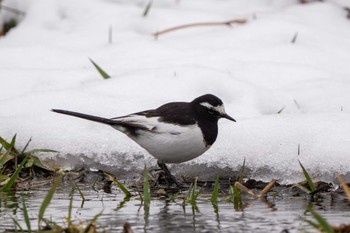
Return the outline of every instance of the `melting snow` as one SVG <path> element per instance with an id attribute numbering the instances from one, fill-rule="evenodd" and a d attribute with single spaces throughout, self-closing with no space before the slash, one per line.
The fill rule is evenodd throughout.
<path id="1" fill-rule="evenodd" d="M 172 166 L 173 171 L 183 175 L 214 177 L 217 169 L 226 174 L 239 168 L 245 158 L 251 177 L 264 180 L 276 178 L 285 183 L 300 181 L 302 175 L 298 162 L 298 158 L 312 175 L 327 181 L 333 180 L 336 172 L 350 175 L 350 21 L 344 8 L 349 1 L 329 1 L 300 4 L 295 1 L 221 1 L 215 0 L 177 1 L 173 0 L 155 1 L 147 17 L 141 17 L 147 1 L 49 0 L 36 1 L 4 0 L 1 4 L 25 11 L 25 16 L 15 15 L 2 9 L 0 13 L 0 23 L 12 17 L 19 19 L 21 23 L 0 40 L 0 78 L 1 82 L 0 103 L 0 136 L 9 139 L 17 132 L 19 145 L 23 145 L 32 136 L 31 148 L 48 148 L 60 151 L 53 159 L 64 167 L 83 163 L 94 168 L 103 167 L 117 174 L 128 174 L 141 171 L 144 163 L 155 164 L 155 160 L 126 136 L 110 127 L 53 113 L 49 109 L 59 108 L 108 117 L 113 117 L 157 107 L 164 103 L 174 101 L 190 101 L 201 94 L 212 93 L 224 100 L 226 112 L 236 119 L 237 123 L 221 120 L 219 124 L 219 136 L 213 147 L 201 157 L 186 163 Z M 229 27 L 202 27 L 185 29 L 162 35 L 156 41 L 151 34 L 161 29 L 194 22 L 224 21 L 239 18 L 249 19 L 246 24 Z M 91 64 L 89 56 L 113 77 L 104 81 Z M 112 43 L 108 43 L 109 31 L 112 31 Z M 296 43 L 290 42 L 296 34 Z"/>

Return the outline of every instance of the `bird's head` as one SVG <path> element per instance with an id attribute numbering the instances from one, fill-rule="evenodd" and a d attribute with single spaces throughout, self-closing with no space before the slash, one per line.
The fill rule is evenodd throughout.
<path id="1" fill-rule="evenodd" d="M 193 100 L 191 103 L 194 104 L 196 109 L 202 113 L 200 114 L 205 114 L 208 118 L 212 118 L 216 119 L 225 118 L 232 121 L 236 122 L 236 120 L 227 114 L 225 111 L 224 105 L 222 101 L 217 97 L 211 94 L 207 94 L 199 97 Z"/>

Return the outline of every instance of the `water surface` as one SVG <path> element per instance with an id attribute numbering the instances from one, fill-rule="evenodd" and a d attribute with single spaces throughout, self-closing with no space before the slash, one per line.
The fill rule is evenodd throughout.
<path id="1" fill-rule="evenodd" d="M 302 195 L 295 197 L 288 191 L 268 196 L 266 200 L 255 200 L 248 196 L 244 196 L 244 210 L 235 210 L 234 205 L 223 198 L 219 201 L 217 211 L 213 206 L 208 195 L 201 196 L 194 207 L 189 204 L 183 206 L 181 198 L 174 201 L 164 198 L 156 198 L 152 199 L 149 213 L 145 212 L 139 197 L 135 196 L 126 201 L 124 194 L 115 188 L 109 193 L 99 190 L 94 190 L 87 185 L 79 185 L 86 199 L 84 204 L 78 192 L 74 192 L 72 215 L 72 220 L 76 223 L 84 221 L 88 223 L 94 216 L 103 211 L 97 222 L 98 229 L 110 232 L 122 232 L 123 224 L 128 222 L 135 232 L 283 232 L 299 232 L 305 230 L 314 231 L 310 227 L 302 218 L 311 219 L 310 214 L 305 211 L 311 206 L 331 223 L 336 225 L 349 223 L 350 215 L 350 209 L 349 202 L 341 195 L 322 194 L 318 202 L 309 202 L 306 196 Z M 12 217 L 18 220 L 22 227 L 26 229 L 22 210 L 22 195 L 25 200 L 31 221 L 32 229 L 37 229 L 37 218 L 40 206 L 50 186 L 46 187 L 36 188 L 26 191 L 11 193 L 0 193 L 0 232 L 5 232 L 15 228 Z M 71 189 L 71 185 L 63 184 L 58 187 L 53 199 L 44 216 L 62 225 L 66 224 L 64 217 L 68 217 L 68 209 Z"/>

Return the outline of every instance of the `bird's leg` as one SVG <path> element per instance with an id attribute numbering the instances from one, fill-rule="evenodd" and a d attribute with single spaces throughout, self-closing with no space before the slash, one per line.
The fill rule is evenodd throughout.
<path id="1" fill-rule="evenodd" d="M 160 176 L 163 175 L 163 171 L 161 169 L 157 169 L 159 172 L 157 173 L 153 183 L 152 187 L 155 188 L 159 182 Z M 155 170 L 156 170 L 156 169 L 152 169 Z"/>
<path id="2" fill-rule="evenodd" d="M 157 162 L 158 166 L 164 171 L 167 182 L 168 184 L 168 181 L 173 182 L 175 183 L 178 188 L 181 188 L 182 186 L 171 173 L 167 167 L 165 163 L 158 161 Z"/>

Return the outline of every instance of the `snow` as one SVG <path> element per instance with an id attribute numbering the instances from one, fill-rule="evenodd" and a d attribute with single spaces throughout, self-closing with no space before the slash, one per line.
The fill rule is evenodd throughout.
<path id="1" fill-rule="evenodd" d="M 296 1 L 259 0 L 251 1 L 236 0 L 154 1 L 147 17 L 141 17 L 147 1 L 75 0 L 38 0 L 34 1 L 4 0 L 2 4 L 26 11 L 25 17 L 12 14 L 4 10 L 0 10 L 0 24 L 14 16 L 20 21 L 19 25 L 0 40 L 0 78 L 1 82 L 0 107 L 0 136 L 9 139 L 17 132 L 19 146 L 24 146 L 28 139 L 32 136 L 31 148 L 47 148 L 60 151 L 47 159 L 52 163 L 72 167 L 83 163 L 93 168 L 103 168 L 119 175 L 134 174 L 142 170 L 145 162 L 150 166 L 155 165 L 155 160 L 125 135 L 107 126 L 53 113 L 50 109 L 59 108 L 107 117 L 114 117 L 157 107 L 170 101 L 190 101 L 200 95 L 211 92 L 224 100 L 226 112 L 238 121 L 234 123 L 224 119 L 219 122 L 219 136 L 212 148 L 203 155 L 192 161 L 170 167 L 176 174 L 215 178 L 215 172 L 220 170 L 228 176 L 239 168 L 245 157 L 250 177 L 267 181 L 276 177 L 281 183 L 292 183 L 302 180 L 302 173 L 298 163 L 298 158 L 311 174 L 321 180 L 333 181 L 336 173 L 350 175 L 350 22 L 343 7 L 349 7 L 349 1 L 329 1 L 300 4 Z M 243 18 L 249 21 L 241 25 L 188 28 L 162 35 L 156 40 L 151 33 L 170 27 L 195 22 L 215 22 Z M 88 59 L 92 59 L 113 77 L 107 80 L 101 78 Z M 109 30 L 112 30 L 112 43 L 109 43 Z M 295 44 L 290 42 L 297 33 Z"/>

